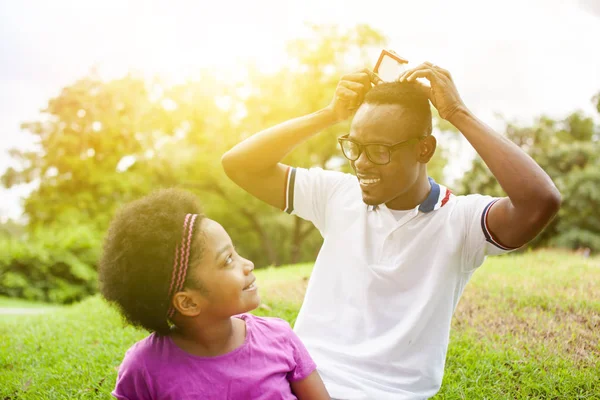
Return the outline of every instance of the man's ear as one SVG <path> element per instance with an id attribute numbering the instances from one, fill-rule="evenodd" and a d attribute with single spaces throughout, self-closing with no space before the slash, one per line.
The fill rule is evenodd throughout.
<path id="1" fill-rule="evenodd" d="M 418 149 L 419 152 L 417 156 L 417 160 L 421 163 L 427 163 L 433 157 L 437 145 L 437 141 L 435 137 L 430 134 L 419 142 Z"/>
<path id="2" fill-rule="evenodd" d="M 194 317 L 200 314 L 205 301 L 203 297 L 199 293 L 185 289 L 181 291 L 174 294 L 172 301 L 172 304 L 179 314 L 190 317 Z"/>

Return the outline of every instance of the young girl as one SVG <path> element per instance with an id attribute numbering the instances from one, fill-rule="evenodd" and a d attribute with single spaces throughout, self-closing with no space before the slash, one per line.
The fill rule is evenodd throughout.
<path id="1" fill-rule="evenodd" d="M 162 190 L 127 205 L 117 214 L 110 226 L 99 268 L 99 276 L 103 297 L 116 305 L 130 323 L 153 332 L 128 350 L 120 367 L 116 386 L 112 394 L 119 399 L 329 399 L 327 392 L 306 349 L 286 322 L 279 319 L 257 317 L 247 313 L 259 305 L 258 287 L 253 274 L 254 264 L 236 252 L 229 236 L 221 225 L 203 215 L 193 195 L 181 190 Z"/>

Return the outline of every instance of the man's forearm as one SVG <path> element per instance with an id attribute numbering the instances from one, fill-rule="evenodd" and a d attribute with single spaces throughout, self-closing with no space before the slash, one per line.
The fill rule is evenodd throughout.
<path id="1" fill-rule="evenodd" d="M 542 168 L 528 155 L 515 144 L 506 138 L 498 134 L 468 111 L 459 111 L 450 121 L 467 139 L 479 154 L 508 196 L 515 208 L 521 212 L 535 214 L 546 211 L 553 212 L 560 201 L 560 194 L 550 178 Z"/>
<path id="2" fill-rule="evenodd" d="M 223 165 L 227 168 L 233 170 L 242 170 L 246 173 L 258 173 L 276 165 L 290 152 L 298 145 L 309 138 L 337 122 L 335 115 L 328 107 L 314 113 L 287 121 L 258 133 L 241 142 L 223 155 Z"/>

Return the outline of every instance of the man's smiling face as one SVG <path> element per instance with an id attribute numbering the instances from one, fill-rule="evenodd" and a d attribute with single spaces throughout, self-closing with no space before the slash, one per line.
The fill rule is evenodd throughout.
<path id="1" fill-rule="evenodd" d="M 350 162 L 359 180 L 364 202 L 369 205 L 377 205 L 391 202 L 406 192 L 417 181 L 420 165 L 419 156 L 421 140 L 412 140 L 392 151 L 389 164 L 383 165 L 378 165 L 370 161 L 363 150 L 358 159 Z M 364 103 L 358 110 L 352 122 L 349 138 L 360 144 L 376 143 L 385 144 L 390 146 L 410 139 L 421 137 L 427 133 L 418 127 L 403 106 L 395 104 L 374 104 Z"/>

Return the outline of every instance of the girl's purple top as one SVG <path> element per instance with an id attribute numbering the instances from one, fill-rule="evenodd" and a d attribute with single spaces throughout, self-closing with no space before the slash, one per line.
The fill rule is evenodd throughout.
<path id="1" fill-rule="evenodd" d="M 201 357 L 192 355 L 182 350 L 167 336 L 161 336 L 154 333 L 133 345 L 127 352 L 119 369 L 116 387 L 112 394 L 118 399 L 166 399 L 230 399 L 234 400 L 255 399 L 297 399 L 291 391 L 290 382 L 304 379 L 316 369 L 316 365 L 299 339 L 292 330 L 287 322 L 280 319 L 259 317 L 249 314 L 237 316 L 246 322 L 246 337 L 242 346 L 226 354 L 214 357 Z"/>

